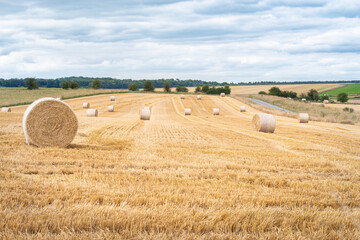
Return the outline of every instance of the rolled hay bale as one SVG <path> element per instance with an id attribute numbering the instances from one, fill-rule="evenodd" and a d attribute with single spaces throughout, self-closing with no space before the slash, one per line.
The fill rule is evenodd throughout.
<path id="1" fill-rule="evenodd" d="M 219 115 L 220 111 L 219 108 L 213 108 L 213 115 Z"/>
<path id="2" fill-rule="evenodd" d="M 185 99 L 185 95 L 181 95 L 181 99 Z"/>
<path id="3" fill-rule="evenodd" d="M 220 95 L 221 97 L 225 97 L 225 93 L 221 93 Z"/>
<path id="4" fill-rule="evenodd" d="M 323 102 L 324 104 L 328 104 L 329 102 L 329 100 L 324 100 Z"/>
<path id="5" fill-rule="evenodd" d="M 86 113 L 87 116 L 90 117 L 98 117 L 98 110 L 96 109 L 88 109 Z"/>
<path id="6" fill-rule="evenodd" d="M 302 102 L 306 102 L 306 99 L 304 98 L 302 98 Z"/>
<path id="7" fill-rule="evenodd" d="M 108 106 L 108 112 L 114 112 L 114 107 L 115 106 L 112 105 Z"/>
<path id="8" fill-rule="evenodd" d="M 11 108 L 9 107 L 2 107 L 1 110 L 1 112 L 11 112 Z"/>
<path id="9" fill-rule="evenodd" d="M 115 101 L 115 96 L 110 96 L 110 101 Z"/>
<path id="10" fill-rule="evenodd" d="M 240 106 L 240 112 L 246 112 L 246 107 L 244 106 Z"/>
<path id="11" fill-rule="evenodd" d="M 40 147 L 51 147 L 55 146 L 64 147 L 68 146 L 73 140 L 77 132 L 78 126 L 78 121 L 75 114 L 68 104 L 53 98 L 41 98 L 32 103 L 26 110 L 23 117 L 23 129 L 27 144 L 31 144 Z"/>
<path id="12" fill-rule="evenodd" d="M 300 123 L 308 123 L 309 119 L 309 117 L 308 113 L 299 113 L 298 118 Z"/>
<path id="13" fill-rule="evenodd" d="M 191 109 L 189 108 L 185 108 L 185 115 L 191 115 Z"/>
<path id="14" fill-rule="evenodd" d="M 274 116 L 270 114 L 260 113 L 256 113 L 258 114 L 255 114 L 252 120 L 252 123 L 253 127 L 256 131 L 272 133 L 274 132 L 276 123 L 275 120 Z"/>
<path id="15" fill-rule="evenodd" d="M 83 103 L 83 108 L 89 108 L 90 107 L 90 103 L 86 102 Z"/>
<path id="16" fill-rule="evenodd" d="M 151 114 L 149 109 L 142 109 L 140 115 L 140 119 L 143 120 L 150 120 L 150 114 Z"/>
<path id="17" fill-rule="evenodd" d="M 201 100 L 202 98 L 202 96 L 201 95 L 197 95 L 197 100 Z"/>

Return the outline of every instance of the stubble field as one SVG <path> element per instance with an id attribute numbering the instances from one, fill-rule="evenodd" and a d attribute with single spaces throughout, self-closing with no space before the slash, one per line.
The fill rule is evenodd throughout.
<path id="1" fill-rule="evenodd" d="M 353 239 L 360 238 L 360 126 L 318 122 L 301 124 L 295 119 L 275 115 L 277 127 L 273 134 L 255 132 L 251 126 L 252 116 L 259 111 L 248 106 L 245 113 L 239 112 L 240 101 L 229 97 L 205 96 L 200 101 L 189 95 L 182 101 L 178 95 L 129 93 L 116 95 L 116 102 L 110 102 L 108 95 L 65 100 L 74 110 L 79 120 L 79 130 L 73 143 L 67 148 L 39 148 L 26 145 L 21 125 L 26 106 L 14 107 L 11 113 L 0 113 L 0 239 L 88 239 L 92 238 L 143 239 L 196 239 Z M 90 102 L 91 107 L 99 110 L 99 118 L 88 118 L 82 102 Z M 139 110 L 145 106 L 151 106 L 151 121 L 139 121 Z M 220 108 L 220 116 L 212 116 L 213 107 Z M 192 116 L 184 116 L 184 108 L 191 108 Z M 107 112 L 107 105 L 115 105 L 115 112 Z"/>

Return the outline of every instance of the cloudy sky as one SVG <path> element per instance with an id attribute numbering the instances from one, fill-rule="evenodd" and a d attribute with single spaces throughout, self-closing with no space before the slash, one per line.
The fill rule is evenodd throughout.
<path id="1" fill-rule="evenodd" d="M 347 80 L 360 79 L 360 1 L 356 0 L 223 0 L 195 0 L 191 1 L 161 0 L 79 0 L 75 1 L 41 0 L 36 1 L 0 0 L 0 78 L 30 77 L 47 78 L 74 76 L 108 77 L 142 79 L 173 78 L 240 82 L 245 81 L 272 81 Z"/>

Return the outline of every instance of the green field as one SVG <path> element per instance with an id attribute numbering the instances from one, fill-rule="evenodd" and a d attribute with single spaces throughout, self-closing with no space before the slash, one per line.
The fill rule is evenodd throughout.
<path id="1" fill-rule="evenodd" d="M 70 89 L 66 90 L 58 88 L 42 88 L 35 90 L 28 90 L 25 88 L 0 88 L 0 107 L 9 106 L 21 105 L 25 104 L 29 104 L 38 99 L 44 97 L 55 97 L 53 98 L 61 97 L 65 99 L 84 96 L 88 96 L 102 94 L 109 94 L 114 93 L 127 92 L 127 90 L 113 89 L 86 89 L 82 88 L 78 89 Z"/>
<path id="2" fill-rule="evenodd" d="M 358 84 L 350 84 L 343 87 L 338 88 L 321 93 L 323 94 L 332 95 L 336 95 L 340 93 L 347 93 L 349 95 L 353 95 L 360 94 L 360 83 L 356 83 Z"/>

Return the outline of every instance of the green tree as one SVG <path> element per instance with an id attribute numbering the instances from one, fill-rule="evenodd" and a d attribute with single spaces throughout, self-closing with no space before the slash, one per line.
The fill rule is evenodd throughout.
<path id="1" fill-rule="evenodd" d="M 231 93 L 231 89 L 229 85 L 224 85 L 224 90 L 225 94 L 230 94 Z"/>
<path id="2" fill-rule="evenodd" d="M 166 92 L 170 93 L 171 92 L 171 88 L 170 83 L 166 81 L 166 83 L 165 81 L 163 85 L 164 89 L 164 92 Z"/>
<path id="3" fill-rule="evenodd" d="M 329 96 L 325 94 L 320 96 L 320 101 L 323 102 L 325 100 L 329 100 Z"/>
<path id="4" fill-rule="evenodd" d="M 37 82 L 35 78 L 26 78 L 25 83 L 26 86 L 28 90 L 38 89 L 39 88 Z"/>
<path id="5" fill-rule="evenodd" d="M 92 81 L 92 88 L 97 89 L 99 89 L 101 86 L 101 84 L 100 80 L 96 79 Z"/>
<path id="6" fill-rule="evenodd" d="M 176 88 L 176 92 L 188 92 L 188 88 L 180 86 L 177 86 Z"/>
<path id="7" fill-rule="evenodd" d="M 264 91 L 259 91 L 258 94 L 261 95 L 265 95 L 268 94 Z"/>
<path id="8" fill-rule="evenodd" d="M 70 85 L 71 84 L 67 81 L 65 81 L 61 83 L 61 87 L 64 89 L 69 89 Z"/>
<path id="9" fill-rule="evenodd" d="M 138 84 L 135 83 L 129 84 L 128 90 L 129 89 L 131 91 L 138 91 Z"/>
<path id="10" fill-rule="evenodd" d="M 205 84 L 207 85 L 203 85 L 202 88 L 202 92 L 206 93 L 210 88 L 209 89 L 209 85 Z"/>
<path id="11" fill-rule="evenodd" d="M 277 87 L 273 87 L 269 89 L 269 95 L 277 96 L 281 96 L 282 94 L 281 90 Z"/>
<path id="12" fill-rule="evenodd" d="M 337 101 L 344 103 L 348 101 L 348 95 L 345 93 L 339 93 L 337 96 Z"/>
<path id="13" fill-rule="evenodd" d="M 196 93 L 201 92 L 201 87 L 199 86 L 197 86 L 195 90 Z"/>
<path id="14" fill-rule="evenodd" d="M 307 94 L 310 100 L 317 101 L 320 99 L 319 95 L 317 90 L 313 89 L 312 89 L 307 93 L 309 94 Z"/>
<path id="15" fill-rule="evenodd" d="M 144 91 L 154 91 L 154 87 L 151 81 L 147 80 L 146 82 L 145 80 L 144 87 Z"/>
<path id="16" fill-rule="evenodd" d="M 79 87 L 78 83 L 76 81 L 72 81 L 69 83 L 69 87 L 72 89 L 78 89 Z"/>

